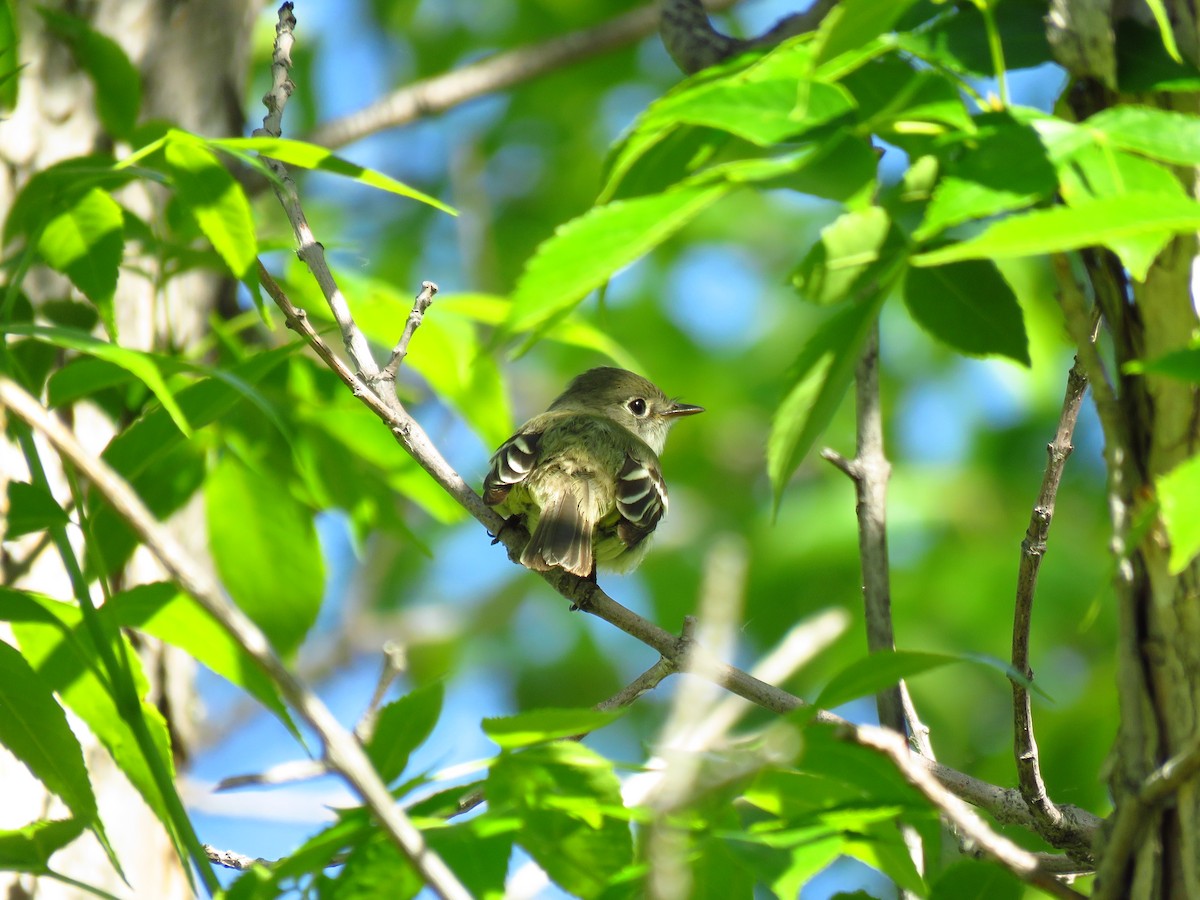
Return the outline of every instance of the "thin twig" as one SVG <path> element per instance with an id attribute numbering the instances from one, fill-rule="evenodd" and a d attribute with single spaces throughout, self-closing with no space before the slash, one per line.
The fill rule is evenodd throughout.
<path id="1" fill-rule="evenodd" d="M 431 889 L 440 897 L 468 900 L 469 895 L 443 861 L 426 844 L 421 833 L 395 803 L 359 743 L 339 723 L 317 696 L 285 667 L 258 626 L 227 598 L 219 586 L 196 564 L 170 532 L 161 525 L 125 480 L 103 461 L 85 449 L 74 435 L 14 381 L 0 376 L 0 403 L 45 437 L 57 451 L 78 468 L 135 533 L 183 591 L 194 597 L 274 683 L 290 706 L 313 728 L 324 744 L 326 761 L 350 784 Z"/>
<path id="2" fill-rule="evenodd" d="M 1034 677 L 1029 662 L 1029 640 L 1037 581 L 1054 512 L 1056 497 L 1065 464 L 1073 449 L 1072 438 L 1087 385 L 1087 380 L 1077 359 L 1069 371 L 1063 403 L 1054 439 L 1047 446 L 1047 465 L 1022 546 L 1015 605 L 1011 660 L 1013 668 L 1027 679 Z M 1030 693 L 1024 684 L 1013 681 L 1014 753 L 1020 789 L 1034 816 L 1040 824 L 1039 832 L 1056 846 L 1065 846 L 1057 830 L 1063 816 L 1049 796 L 1041 773 L 1037 742 L 1035 738 Z M 1075 847 L 1075 852 L 1091 856 L 1091 847 Z"/>
<path id="3" fill-rule="evenodd" d="M 261 858 L 254 858 L 229 850 L 222 850 L 205 843 L 202 847 L 210 861 L 226 868 L 242 871 L 249 869 L 257 864 L 270 865 L 272 861 Z"/>
<path id="4" fill-rule="evenodd" d="M 374 691 L 366 709 L 356 725 L 354 731 L 356 737 L 366 745 L 374 734 L 380 708 L 392 683 L 408 667 L 404 646 L 395 641 L 389 640 L 384 643 L 381 651 L 382 659 L 380 674 Z"/>
<path id="5" fill-rule="evenodd" d="M 424 281 L 421 286 L 421 290 L 416 297 L 411 311 L 406 321 L 406 325 L 398 342 L 381 374 L 385 378 L 396 379 L 400 367 L 408 351 L 408 347 L 414 333 L 421 323 L 425 312 L 431 304 L 434 296 L 438 291 L 438 287 L 434 282 Z"/>

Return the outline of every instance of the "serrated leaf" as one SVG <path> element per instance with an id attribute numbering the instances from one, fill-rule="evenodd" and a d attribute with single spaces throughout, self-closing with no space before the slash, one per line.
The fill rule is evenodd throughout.
<path id="1" fill-rule="evenodd" d="M 76 61 L 94 82 L 97 111 L 104 126 L 114 138 L 127 138 L 134 129 L 140 108 L 142 87 L 140 74 L 116 41 L 93 29 L 81 18 L 41 6 L 37 8 L 51 32 L 68 44 Z"/>
<path id="2" fill-rule="evenodd" d="M 102 608 L 101 615 L 112 618 L 120 627 L 136 629 L 183 650 L 206 667 L 246 691 L 280 719 L 293 734 L 299 734 L 277 689 L 269 678 L 259 670 L 253 659 L 199 603 L 170 584 L 158 583 L 138 586 L 114 595 Z"/>
<path id="3" fill-rule="evenodd" d="M 1182 572 L 1195 557 L 1200 554 L 1200 518 L 1195 513 L 1200 507 L 1200 456 L 1193 456 L 1164 475 L 1158 477 L 1155 481 L 1162 516 L 1170 542 L 1169 568 L 1172 575 Z"/>
<path id="4" fill-rule="evenodd" d="M 119 267 L 124 251 L 123 216 L 121 207 L 103 190 L 93 188 L 85 193 L 71 206 L 48 221 L 38 238 L 38 251 L 47 264 L 66 275 L 80 292 L 96 305 L 110 335 L 116 336 L 113 299 L 117 283 Z"/>
<path id="5" fill-rule="evenodd" d="M 209 145 L 223 150 L 253 151 L 294 166 L 323 171 L 349 178 L 363 185 L 416 200 L 453 216 L 458 216 L 457 210 L 426 194 L 375 170 L 358 165 L 335 155 L 327 148 L 301 141 L 282 138 L 262 137 L 245 138 L 222 138 L 208 140 Z"/>
<path id="6" fill-rule="evenodd" d="M 483 731 L 503 749 L 514 749 L 592 732 L 612 723 L 624 714 L 624 710 L 612 711 L 599 711 L 591 709 L 559 709 L 534 710 L 507 717 L 485 718 L 482 723 Z"/>
<path id="7" fill-rule="evenodd" d="M 380 710 L 372 736 L 365 749 L 381 778 L 388 784 L 404 773 L 410 756 L 430 735 L 439 718 L 444 698 L 444 688 L 439 682 L 416 690 L 387 704 Z"/>
<path id="8" fill-rule="evenodd" d="M 84 762 L 82 748 L 67 722 L 66 715 L 55 699 L 49 687 L 37 674 L 18 650 L 0 640 L 0 743 L 29 769 L 36 779 L 64 802 L 78 821 L 86 825 L 97 822 L 97 803 Z"/>
<path id="9" fill-rule="evenodd" d="M 610 877 L 632 861 L 633 851 L 629 822 L 610 813 L 623 810 L 619 782 L 609 761 L 577 742 L 561 741 L 532 747 L 515 753 L 503 753 L 492 765 L 485 790 L 491 812 L 518 817 L 523 824 L 515 839 L 561 888 L 578 896 L 597 896 L 606 886 Z"/>
<path id="10" fill-rule="evenodd" d="M 1092 246 L 1106 246 L 1118 253 L 1120 240 L 1159 232 L 1186 233 L 1200 229 L 1200 204 L 1190 199 L 1166 194 L 1131 193 L 1117 197 L 1100 199 L 1070 207 L 1060 207 L 1015 215 L 992 224 L 977 236 L 914 256 L 911 261 L 914 266 L 934 266 L 970 259 L 1001 259 L 1060 252 Z M 1143 282 L 1147 273 L 1147 267 L 1135 266 L 1136 260 L 1122 259 L 1135 279 Z"/>
<path id="11" fill-rule="evenodd" d="M 775 414 L 767 447 L 768 469 L 773 489 L 776 510 L 787 482 L 832 417 L 851 383 L 860 352 L 885 295 L 882 289 L 866 299 L 850 305 L 825 322 L 809 340 L 792 367 L 787 380 L 790 388 Z"/>
<path id="12" fill-rule="evenodd" d="M 68 524 L 69 518 L 66 513 L 50 494 L 41 488 L 26 482 L 13 481 L 8 483 L 8 516 L 4 533 L 4 540 L 10 540 L 24 534 L 40 531 Z"/>
<path id="13" fill-rule="evenodd" d="M 903 293 L 906 306 L 915 321 L 930 334 L 960 352 L 971 355 L 1001 355 L 1027 366 L 1031 364 L 1022 312 L 1015 294 L 994 264 L 988 260 L 972 260 L 933 268 L 908 270 L 905 276 Z"/>
<path id="14" fill-rule="evenodd" d="M 195 219 L 199 227 L 235 277 L 243 281 L 256 280 L 252 273 L 258 250 L 256 237 L 249 203 L 242 189 L 209 148 L 198 139 L 181 132 L 171 132 L 163 147 L 163 152 L 178 199 L 183 203 Z"/>
<path id="15" fill-rule="evenodd" d="M 558 228 L 553 236 L 542 243 L 528 262 L 516 285 L 506 330 L 509 334 L 541 329 L 579 303 L 587 294 L 607 281 L 620 269 L 636 260 L 672 235 L 729 191 L 729 185 L 719 183 L 700 187 L 681 188 L 660 194 L 614 202 L 593 209 Z"/>
<path id="16" fill-rule="evenodd" d="M 324 564 L 312 514 L 294 499 L 286 482 L 267 469 L 252 471 L 231 455 L 225 455 L 209 473 L 204 485 L 210 550 L 220 579 L 238 606 L 262 629 L 276 650 L 285 657 L 292 656 L 316 620 L 324 590 Z"/>

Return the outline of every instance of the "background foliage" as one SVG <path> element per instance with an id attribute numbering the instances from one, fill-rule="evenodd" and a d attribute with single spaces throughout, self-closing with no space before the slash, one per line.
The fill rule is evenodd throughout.
<path id="1" fill-rule="evenodd" d="M 868 322 L 880 315 L 887 441 L 893 467 L 889 530 L 897 643 L 901 649 L 1007 658 L 1019 550 L 1072 360 L 1044 254 L 1104 244 L 1137 276 L 1172 236 L 1200 225 L 1200 212 L 1170 167 L 1200 163 L 1200 124 L 1181 115 L 1126 108 L 1077 125 L 1052 111 L 1066 78 L 1050 64 L 1038 2 L 946 3 L 851 0 L 814 36 L 681 80 L 654 38 L 337 151 L 458 209 L 458 216 L 323 169 L 338 167 L 310 150 L 275 145 L 270 155 L 314 171 L 301 181 L 306 210 L 359 323 L 382 357 L 395 341 L 422 279 L 441 285 L 403 367 L 399 395 L 462 474 L 478 484 L 490 450 L 585 367 L 609 362 L 635 368 L 708 413 L 675 430 L 664 460 L 673 513 L 635 576 L 601 579 L 615 597 L 672 631 L 697 607 L 708 559 L 739 560 L 746 576 L 732 661 L 749 666 L 800 621 L 831 606 L 854 617 L 845 635 L 782 686 L 808 699 L 864 653 L 853 486 L 813 450 L 853 448 L 853 410 L 843 401 Z M 584 713 L 653 662 L 656 655 L 582 614 L 504 556 L 264 304 L 252 268 L 257 253 L 322 329 L 331 323 L 269 190 L 244 190 L 225 168 L 252 146 L 202 140 L 138 118 L 137 77 L 113 43 L 66 14 L 46 18 L 94 80 L 117 152 L 62 163 L 33 177 L 7 215 L 3 370 L 65 417 L 86 403 L 111 420 L 117 433 L 102 453 L 162 518 L 202 495 L 213 564 L 233 598 L 352 721 L 367 702 L 381 641 L 402 643 L 407 667 L 367 749 L 382 774 L 410 800 L 429 796 L 431 772 L 484 756 L 488 812 L 442 824 L 460 790 L 415 803 L 430 840 L 473 893 L 499 895 L 506 875 L 532 857 L 560 889 L 582 896 L 637 894 L 642 888 L 646 810 L 622 806 L 619 783 L 647 761 L 681 683 L 671 680 L 610 723 Z M 206 679 L 208 741 L 193 770 L 203 782 L 304 755 L 275 689 L 189 600 L 167 584 L 129 587 L 121 579 L 136 539 L 87 488 L 52 496 L 26 430 L 9 421 L 32 472 L 9 485 L 7 535 L 87 536 L 62 555 L 77 569 L 75 599 L 5 588 L 2 607 L 20 653 L 0 643 L 0 737 L 68 807 L 71 817 L 6 833 L 0 842 L 6 867 L 42 872 L 53 850 L 102 822 L 59 702 L 97 734 L 182 847 L 190 841 L 172 798 L 168 728 L 139 690 L 140 669 L 122 627 L 177 644 L 266 707 L 250 714 L 228 689 Z M 936 848 L 937 816 L 885 762 L 798 721 L 782 725 L 760 710 L 741 726 L 759 742 L 787 738 L 783 755 L 718 748 L 702 755 L 696 791 L 675 811 L 696 896 L 750 896 L 756 884 L 790 897 L 840 856 L 855 857 L 921 896 L 1017 896 L 1016 881 L 989 864 L 932 859 L 924 881 L 905 858 L 894 821 L 914 823 Z M 1045 776 L 1055 799 L 1106 813 L 1102 768 L 1116 727 L 1113 614 L 1099 432 L 1089 408 L 1077 434 L 1040 583 L 1031 657 L 1046 698 L 1035 702 Z M 302 4 L 285 137 L 295 137 L 396 85 L 604 20 L 634 3 L 538 2 Z M 331 896 L 415 892 L 420 883 L 358 808 L 288 829 L 235 828 L 205 800 L 192 818 L 201 839 L 256 857 L 288 857 L 273 874 L 246 873 L 231 892 L 256 897 L 302 883 Z M 997 784 L 1012 786 L 1010 686 L 996 669 L 958 664 L 916 677 L 911 689 L 942 761 Z M 203 344 L 150 350 L 125 347 L 112 309 L 115 288 L 130 266 L 155 267 L 162 279 L 202 266 L 248 282 L 236 313 L 214 316 Z M 1129 85 L 1195 89 L 1152 29 L 1119 73 Z M 134 179 L 160 183 L 171 199 L 154 221 L 121 204 L 121 189 Z M 33 308 L 21 280 L 44 267 L 65 275 L 61 297 Z M 813 897 L 845 884 L 887 893 L 865 870 L 842 867 L 810 888 Z M 263 18 L 246 108 L 266 89 L 270 34 Z M 761 2 L 724 23 L 753 34 L 783 11 Z M 874 719 L 869 699 L 837 709 L 857 722 Z M 546 739 L 604 726 L 580 746 Z M 101 611 L 80 602 L 99 583 L 107 587 Z M 577 709 L 561 721 L 533 710 Z"/>

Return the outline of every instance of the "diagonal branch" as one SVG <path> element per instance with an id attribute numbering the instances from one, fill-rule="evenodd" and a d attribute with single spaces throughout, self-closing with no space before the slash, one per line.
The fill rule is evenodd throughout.
<path id="1" fill-rule="evenodd" d="M 466 900 L 471 897 L 441 859 L 427 845 L 421 833 L 395 803 L 357 740 L 339 724 L 323 702 L 283 664 L 258 626 L 230 601 L 216 582 L 196 564 L 175 538 L 160 524 L 126 481 L 102 460 L 85 449 L 74 435 L 14 381 L 0 376 L 0 404 L 44 436 L 62 456 L 76 466 L 137 535 L 181 589 L 191 595 L 248 654 L 278 689 L 289 705 L 313 728 L 323 743 L 330 767 L 340 773 L 367 805 L 400 851 L 408 858 L 422 878 L 439 897 Z"/>
<path id="2" fill-rule="evenodd" d="M 658 5 L 653 4 L 625 13 L 599 25 L 567 34 L 536 44 L 501 53 L 453 71 L 418 81 L 399 89 L 358 111 L 318 126 L 306 139 L 330 148 L 337 148 L 385 130 L 401 126 L 422 118 L 440 114 L 466 101 L 528 82 L 555 70 L 573 65 L 631 44 L 653 33 L 658 25 L 660 16 Z M 710 10 L 719 11 L 734 5 L 738 0 L 711 0 L 707 5 Z"/>

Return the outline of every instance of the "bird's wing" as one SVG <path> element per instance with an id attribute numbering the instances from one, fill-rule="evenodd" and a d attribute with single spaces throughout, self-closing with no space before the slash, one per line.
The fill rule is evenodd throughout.
<path id="1" fill-rule="evenodd" d="M 533 468 L 538 456 L 542 435 L 541 431 L 521 431 L 514 435 L 501 445 L 492 457 L 490 470 L 484 480 L 483 500 L 489 506 L 497 506 L 506 499 L 512 487 L 525 479 Z"/>
<path id="2" fill-rule="evenodd" d="M 666 487 L 657 458 L 648 448 L 639 448 L 634 452 L 627 454 L 625 462 L 618 476 L 616 488 L 616 506 L 622 518 L 618 525 L 618 535 L 629 548 L 635 546 L 652 533 L 669 508 Z"/>

